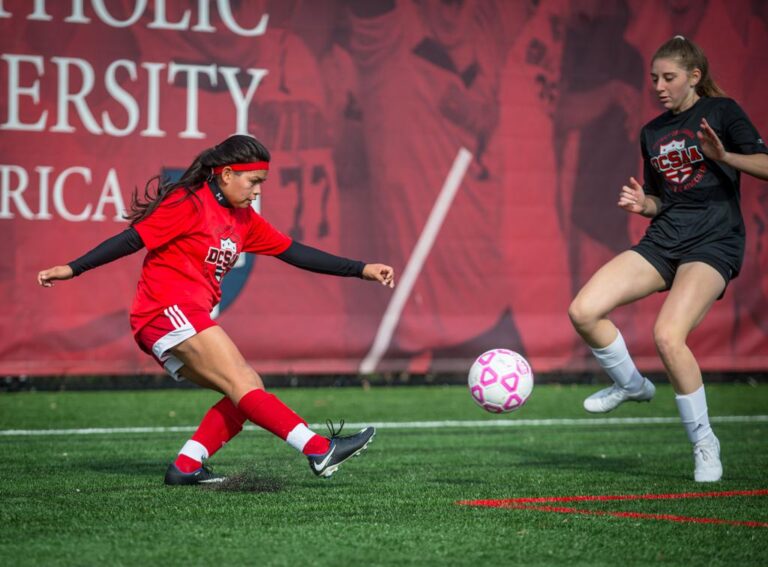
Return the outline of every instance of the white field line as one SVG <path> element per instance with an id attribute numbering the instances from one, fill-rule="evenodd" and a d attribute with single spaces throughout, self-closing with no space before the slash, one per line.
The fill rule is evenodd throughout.
<path id="1" fill-rule="evenodd" d="M 648 418 L 590 418 L 568 419 L 512 419 L 428 421 L 349 423 L 344 424 L 349 430 L 370 426 L 380 429 L 429 429 L 452 428 L 472 428 L 476 429 L 491 428 L 582 426 L 645 425 L 664 424 L 680 424 L 679 417 L 650 417 Z M 108 428 L 0 430 L 0 437 L 75 435 L 157 433 L 182 432 L 194 432 L 198 426 L 174 426 L 172 427 L 122 427 Z M 768 415 L 753 415 L 749 416 L 718 416 L 710 417 L 710 421 L 716 423 L 757 423 L 768 422 Z M 262 429 L 248 424 L 244 429 L 251 431 L 262 431 Z M 311 429 L 320 430 L 325 424 L 310 424 Z"/>
<path id="2" fill-rule="evenodd" d="M 384 314 L 369 352 L 361 362 L 359 369 L 362 374 L 369 374 L 375 371 L 378 364 L 388 348 L 408 298 L 434 243 L 457 192 L 471 163 L 473 156 L 470 151 L 462 147 L 456 157 L 408 261 Z"/>

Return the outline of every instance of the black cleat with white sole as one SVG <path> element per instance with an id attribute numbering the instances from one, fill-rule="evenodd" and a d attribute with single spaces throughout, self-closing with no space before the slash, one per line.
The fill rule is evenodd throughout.
<path id="1" fill-rule="evenodd" d="M 343 420 L 339 429 L 335 431 L 332 424 L 328 424 L 331 431 L 330 446 L 326 453 L 315 455 L 308 455 L 309 465 L 314 474 L 321 477 L 328 478 L 338 469 L 341 464 L 365 450 L 375 434 L 375 427 L 367 427 L 353 435 L 343 436 L 338 435 L 343 427 Z"/>
<path id="2" fill-rule="evenodd" d="M 177 468 L 172 462 L 166 472 L 164 481 L 166 485 L 173 486 L 208 484 L 213 484 L 223 482 L 225 477 L 215 474 L 208 466 L 204 465 L 200 468 L 190 473 L 184 473 Z"/>

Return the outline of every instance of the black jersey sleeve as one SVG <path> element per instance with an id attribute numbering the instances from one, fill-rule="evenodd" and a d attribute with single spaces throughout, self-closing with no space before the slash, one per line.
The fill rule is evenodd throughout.
<path id="1" fill-rule="evenodd" d="M 133 226 L 124 231 L 106 240 L 90 251 L 68 264 L 72 268 L 74 276 L 78 276 L 84 272 L 115 260 L 135 252 L 144 247 L 144 244 L 138 232 Z"/>
<path id="2" fill-rule="evenodd" d="M 365 262 L 356 261 L 330 254 L 295 241 L 293 241 L 289 247 L 282 253 L 275 257 L 294 266 L 313 272 L 348 277 L 362 277 Z"/>
<path id="3" fill-rule="evenodd" d="M 746 155 L 760 153 L 764 153 L 768 154 L 768 148 L 755 127 L 741 107 L 735 101 L 728 99 L 723 105 L 722 114 L 722 121 L 724 134 L 722 142 L 727 151 L 731 151 Z"/>

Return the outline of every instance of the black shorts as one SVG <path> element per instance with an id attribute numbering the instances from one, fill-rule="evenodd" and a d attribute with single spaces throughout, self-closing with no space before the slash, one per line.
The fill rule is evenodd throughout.
<path id="1" fill-rule="evenodd" d="M 712 267 L 720 273 L 724 280 L 727 288 L 728 283 L 738 275 L 743 255 L 743 244 L 729 239 L 702 244 L 692 249 L 683 251 L 666 248 L 657 244 L 651 239 L 644 237 L 639 243 L 631 248 L 649 261 L 664 279 L 667 290 L 671 288 L 678 267 L 683 264 L 693 262 L 702 262 Z"/>

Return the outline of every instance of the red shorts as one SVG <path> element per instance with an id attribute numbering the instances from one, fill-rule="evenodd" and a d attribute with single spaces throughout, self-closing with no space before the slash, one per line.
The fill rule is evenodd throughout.
<path id="1" fill-rule="evenodd" d="M 186 305 L 174 305 L 165 309 L 162 313 L 153 319 L 133 336 L 141 349 L 149 354 L 176 380 L 182 379 L 178 372 L 184 364 L 170 352 L 172 348 L 200 332 L 216 324 L 212 319 L 209 312 L 196 306 Z"/>

